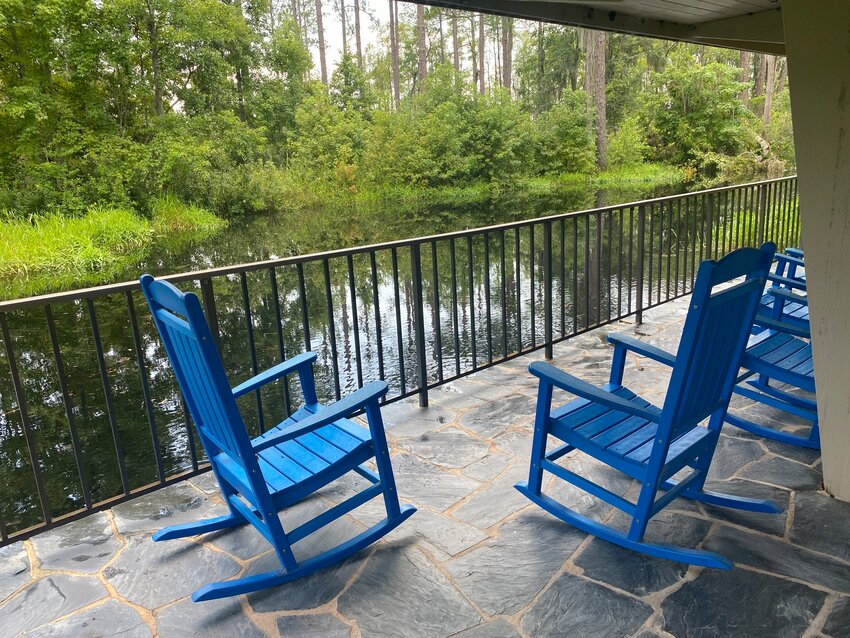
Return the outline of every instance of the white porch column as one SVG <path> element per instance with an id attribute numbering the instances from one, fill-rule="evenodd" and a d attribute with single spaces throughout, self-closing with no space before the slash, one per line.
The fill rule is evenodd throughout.
<path id="1" fill-rule="evenodd" d="M 782 0 L 799 183 L 799 192 L 810 304 L 825 486 L 836 497 L 850 501 L 850 2 L 846 0 Z"/>

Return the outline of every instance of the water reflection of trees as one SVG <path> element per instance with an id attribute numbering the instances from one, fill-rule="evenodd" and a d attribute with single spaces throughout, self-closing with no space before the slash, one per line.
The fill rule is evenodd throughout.
<path id="1" fill-rule="evenodd" d="M 308 348 L 318 353 L 317 386 L 324 401 L 336 396 L 336 360 L 340 393 L 347 394 L 358 385 L 358 360 L 363 383 L 384 375 L 394 397 L 419 385 L 415 343 L 413 271 L 409 247 L 366 254 L 328 259 L 327 272 L 321 260 L 252 272 L 212 279 L 223 359 L 234 384 L 253 374 L 246 306 L 259 370 Z M 484 363 L 544 342 L 544 228 L 538 224 L 426 244 L 420 248 L 428 381 L 456 376 Z M 150 401 L 145 401 L 125 294 L 94 299 L 118 433 L 131 490 L 159 480 L 153 445 L 156 439 L 165 476 L 190 468 L 203 452 L 185 416 L 170 366 L 139 293 L 133 295 Z M 566 218 L 552 226 L 552 299 L 554 336 L 569 335 L 629 312 L 637 306 L 637 207 Z M 36 451 L 54 516 L 83 507 L 84 501 L 56 368 L 42 308 L 7 313 L 34 434 Z M 644 261 L 644 305 L 687 290 L 700 257 L 708 254 L 707 240 L 727 249 L 756 240 L 754 213 L 745 200 L 718 203 L 710 212 L 695 199 L 647 212 L 646 248 L 654 257 Z M 83 454 L 83 470 L 95 502 L 122 493 L 111 425 L 85 302 L 58 304 L 52 308 L 68 384 L 68 398 Z M 7 469 L 0 490 L 0 516 L 10 532 L 41 521 L 30 459 L 14 396 L 6 352 L 0 349 L 0 465 Z M 238 401 L 251 433 L 276 424 L 301 398 L 296 383 L 283 387 L 277 383 Z M 789 235 L 795 231 L 796 209 L 772 220 L 768 232 Z M 148 407 L 154 417 L 155 437 L 147 421 Z M 329 321 L 326 273 L 329 277 L 331 317 Z M 185 288 L 200 290 L 198 282 L 181 284 Z"/>

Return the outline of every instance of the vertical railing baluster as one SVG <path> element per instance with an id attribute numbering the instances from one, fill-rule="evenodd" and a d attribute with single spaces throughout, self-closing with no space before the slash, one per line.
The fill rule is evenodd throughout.
<path id="1" fill-rule="evenodd" d="M 675 296 L 678 297 L 681 291 L 680 280 L 679 276 L 680 274 L 681 247 L 681 200 L 677 200 L 676 213 L 676 220 L 675 263 L 674 274 Z"/>
<path id="2" fill-rule="evenodd" d="M 296 266 L 299 290 L 299 297 L 302 320 L 302 325 L 305 347 L 305 351 L 311 351 L 312 347 L 312 342 L 310 333 L 308 305 L 304 272 L 302 263 L 298 263 Z"/>
<path id="3" fill-rule="evenodd" d="M 347 262 L 349 285 L 349 289 L 351 304 L 351 325 L 353 329 L 356 375 L 358 388 L 363 387 L 363 374 L 361 356 L 361 351 L 357 302 L 357 295 L 354 272 L 353 255 L 349 254 L 347 257 Z"/>
<path id="4" fill-rule="evenodd" d="M 335 319 L 329 261 L 326 257 L 322 261 L 325 287 L 326 303 L 326 309 L 328 324 L 329 339 L 330 343 L 335 396 L 338 401 L 341 397 L 341 390 L 339 370 L 339 361 L 336 340 Z"/>
<path id="5" fill-rule="evenodd" d="M 85 299 L 93 337 L 101 382 L 105 401 L 107 415 L 113 437 L 114 447 L 118 463 L 123 492 L 128 495 L 130 491 L 129 482 L 126 470 L 123 447 L 116 420 L 112 391 L 108 376 L 93 300 L 89 297 Z"/>
<path id="6" fill-rule="evenodd" d="M 146 417 L 150 431 L 158 479 L 161 483 L 165 481 L 165 476 L 159 438 L 150 393 L 147 373 L 139 328 L 134 303 L 132 291 L 125 291 L 136 359 L 142 391 Z M 45 309 L 48 320 L 48 325 L 52 328 L 53 320 L 49 304 Z M 60 369 L 58 343 L 54 343 L 54 356 L 57 361 L 57 369 Z M 73 424 L 69 403 L 66 407 L 69 423 Z M 76 440 L 76 433 L 72 432 L 72 439 L 75 447 L 80 443 Z M 64 381 L 60 380 L 60 385 L 64 396 L 66 392 Z M 55 330 L 51 330 L 51 341 L 55 341 Z M 63 370 L 59 377 L 65 376 Z M 86 507 L 91 507 L 90 502 Z"/>
<path id="7" fill-rule="evenodd" d="M 649 210 L 647 213 L 649 229 L 648 265 L 646 286 L 647 292 L 647 306 L 652 306 L 653 280 L 654 237 L 654 221 L 656 216 L 653 205 L 649 205 Z"/>
<path id="8" fill-rule="evenodd" d="M 620 318 L 623 316 L 622 309 L 622 294 L 623 256 L 624 250 L 623 246 L 624 232 L 623 224 L 624 220 L 624 209 L 619 209 L 618 222 L 618 257 L 617 280 L 617 317 Z"/>
<path id="9" fill-rule="evenodd" d="M 391 250 L 392 273 L 393 271 L 394 306 L 396 322 L 396 333 L 399 363 L 400 386 L 402 395 L 406 394 L 406 379 L 403 336 L 402 335 L 401 302 L 399 282 L 399 274 L 397 250 L 394 246 Z"/>
<path id="10" fill-rule="evenodd" d="M 484 299 L 485 307 L 487 347 L 487 357 L 488 363 L 493 363 L 492 322 L 491 310 L 490 253 L 489 233 L 485 232 L 484 235 Z"/>
<path id="11" fill-rule="evenodd" d="M 79 437 L 70 394 L 68 387 L 65 367 L 63 363 L 51 306 L 48 303 L 45 307 L 45 315 L 61 394 L 72 443 L 72 447 L 78 471 L 84 501 L 86 509 L 91 509 L 92 501 L 89 482 L 85 462 L 85 457 Z M 147 381 L 145 374 L 143 384 Z M 150 400 L 146 398 L 146 405 Z M 158 464 L 162 462 L 159 458 Z"/>
<path id="12" fill-rule="evenodd" d="M 456 376 L 461 374 L 460 350 L 460 328 L 459 324 L 458 295 L 456 248 L 455 237 L 449 239 L 450 259 L 451 281 L 453 332 L 453 340 Z"/>
<path id="13" fill-rule="evenodd" d="M 637 255 L 637 286 L 636 295 L 637 299 L 636 318 L 636 324 L 643 324 L 644 290 L 644 277 L 645 243 L 646 210 L 644 205 L 638 206 L 638 217 L 637 232 L 638 236 Z"/>
<path id="14" fill-rule="evenodd" d="M 14 349 L 7 321 L 6 313 L 0 311 L 0 328 L 2 335 L 13 386 L 14 395 L 24 432 L 25 440 L 32 467 L 42 515 L 45 524 L 50 524 L 52 520 L 52 513 L 39 459 L 25 394 L 25 389 L 20 377 Z"/>
<path id="15" fill-rule="evenodd" d="M 590 289 L 590 264 L 591 260 L 590 241 L 590 213 L 584 214 L 584 250 L 584 296 L 585 322 L 584 329 L 589 329 L 591 322 Z"/>
<path id="16" fill-rule="evenodd" d="M 413 285 L 414 323 L 416 354 L 417 358 L 419 391 L 419 407 L 427 407 L 429 402 L 428 395 L 427 365 L 425 347 L 424 304 L 422 283 L 420 245 L 414 242 L 411 246 L 411 257 Z"/>
<path id="17" fill-rule="evenodd" d="M 658 269 L 656 287 L 657 287 L 656 304 L 661 302 L 663 280 L 664 244 L 664 208 L 663 203 L 659 203 L 658 206 L 659 231 L 658 246 L 659 253 L 658 258 Z"/>
<path id="18" fill-rule="evenodd" d="M 215 346 L 219 353 L 222 357 L 221 335 L 213 287 L 211 278 L 202 278 L 200 283 L 204 313 L 206 317 Z"/>
<path id="19" fill-rule="evenodd" d="M 758 244 L 760 245 L 764 243 L 765 237 L 765 232 L 767 197 L 766 185 L 763 184 L 759 186 L 758 205 Z"/>
<path id="20" fill-rule="evenodd" d="M 635 210 L 634 206 L 629 207 L 629 293 L 628 291 L 629 311 L 625 314 L 629 315 L 632 314 L 632 282 L 634 279 L 634 246 L 635 226 L 634 222 Z"/>
<path id="21" fill-rule="evenodd" d="M 563 339 L 566 335 L 566 254 L 565 255 L 566 248 L 565 244 L 566 238 L 566 220 L 562 218 L 559 225 L 560 237 L 560 262 L 561 270 L 560 274 L 561 322 L 561 336 Z"/>
<path id="22" fill-rule="evenodd" d="M 281 362 L 286 361 L 286 351 L 283 331 L 281 310 L 280 305 L 279 290 L 277 280 L 276 271 L 274 267 L 270 267 L 268 271 L 272 296 L 272 305 L 274 313 L 278 350 L 279 358 Z M 292 410 L 288 375 L 285 375 L 280 381 L 286 414 L 287 417 L 291 416 Z"/>
<path id="23" fill-rule="evenodd" d="M 477 342 L 475 320 L 475 305 L 476 297 L 474 285 L 473 246 L 472 239 L 472 235 L 467 235 L 468 280 L 470 301 L 469 313 L 470 323 L 470 333 L 472 370 L 477 370 Z"/>
<path id="24" fill-rule="evenodd" d="M 607 257 L 606 282 L 607 300 L 607 320 L 611 322 L 611 301 L 612 293 L 611 289 L 612 273 L 612 265 L 613 261 L 612 256 L 612 235 L 613 213 L 611 210 L 604 214 L 607 219 L 608 234 L 607 239 L 608 244 Z"/>
<path id="25" fill-rule="evenodd" d="M 437 365 L 438 379 L 441 383 L 444 379 L 443 368 L 442 339 L 441 318 L 441 309 L 439 291 L 438 258 L 437 247 L 436 241 L 431 241 L 433 291 L 433 305 L 432 316 L 434 317 L 435 345 Z"/>
<path id="26" fill-rule="evenodd" d="M 253 320 L 251 309 L 246 272 L 240 272 L 240 285 L 242 297 L 243 310 L 245 317 L 246 329 L 248 340 L 250 365 L 251 364 L 252 375 L 257 375 L 259 370 L 254 337 Z M 258 421 L 258 425 L 260 433 L 265 432 L 265 423 L 263 411 L 263 405 L 260 388 L 254 391 Z"/>
<path id="27" fill-rule="evenodd" d="M 532 222 L 529 226 L 530 284 L 530 292 L 529 296 L 530 304 L 530 319 L 531 341 L 531 349 L 536 348 L 536 314 L 535 259 L 535 240 L 534 225 Z"/>
<path id="28" fill-rule="evenodd" d="M 579 297 L 578 288 L 578 226 L 579 220 L 578 216 L 573 216 L 573 248 L 572 271 L 572 334 L 578 333 L 578 301 Z"/>
<path id="29" fill-rule="evenodd" d="M 376 348 L 377 354 L 379 379 L 384 380 L 385 376 L 383 353 L 382 319 L 380 309 L 380 300 L 376 253 L 374 250 L 369 252 L 374 315 L 376 340 Z"/>
<path id="30" fill-rule="evenodd" d="M 673 205 L 671 200 L 668 204 L 667 242 L 666 257 L 666 300 L 670 301 L 671 295 L 671 284 L 672 262 L 673 228 Z M 664 208 L 662 203 L 662 213 Z"/>
<path id="31" fill-rule="evenodd" d="M 553 281 L 552 260 L 552 230 L 551 221 L 546 220 L 543 225 L 544 236 L 543 259 L 544 305 L 544 329 L 545 351 L 545 359 L 553 359 L 553 323 L 552 292 Z"/>
<path id="32" fill-rule="evenodd" d="M 505 359 L 508 355 L 508 322 L 507 299 L 506 262 L 506 257 L 505 244 L 506 238 L 505 229 L 500 229 L 500 248 L 499 252 L 500 262 L 501 304 L 502 332 L 502 355 Z"/>
<path id="33" fill-rule="evenodd" d="M 186 431 L 187 438 L 187 442 L 189 446 L 190 458 L 193 470 L 197 470 L 199 466 L 199 462 L 195 440 L 195 434 L 192 426 L 190 422 L 190 416 L 187 404 L 181 390 L 177 391 L 181 405 L 181 411 L 183 418 L 184 427 Z"/>
<path id="34" fill-rule="evenodd" d="M 713 224 L 714 210 L 712 198 L 710 195 L 706 198 L 704 195 L 703 199 L 704 213 L 704 218 L 707 217 L 707 226 L 708 228 L 705 242 L 706 244 L 706 254 L 705 259 L 712 259 L 714 255 L 713 248 Z"/>
<path id="35" fill-rule="evenodd" d="M 516 306 L 516 323 L 517 345 L 517 352 L 522 352 L 523 348 L 522 331 L 522 314 L 521 291 L 521 254 L 520 227 L 516 227 L 514 235 L 514 257 L 516 298 L 515 302 Z"/>
<path id="36" fill-rule="evenodd" d="M 693 211 L 693 226 L 691 240 L 691 274 L 690 289 L 692 292 L 694 286 L 697 262 L 696 260 L 697 250 L 697 241 L 700 240 L 698 232 L 699 212 L 696 197 L 689 197 L 688 209 Z"/>

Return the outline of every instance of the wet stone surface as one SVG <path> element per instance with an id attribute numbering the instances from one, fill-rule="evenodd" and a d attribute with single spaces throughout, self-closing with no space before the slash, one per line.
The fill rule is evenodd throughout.
<path id="1" fill-rule="evenodd" d="M 143 531 L 152 532 L 167 526 L 195 522 L 201 519 L 225 515 L 229 511 L 224 505 L 201 493 L 186 482 L 176 484 L 129 501 L 112 509 L 119 534 L 127 534 Z"/>
<path id="2" fill-rule="evenodd" d="M 430 408 L 420 409 L 415 398 L 382 407 L 400 499 L 420 508 L 410 519 L 373 546 L 308 577 L 276 587 L 228 599 L 194 604 L 189 594 L 208 583 L 281 569 L 270 543 L 248 524 L 194 538 L 153 543 L 149 534 L 157 529 L 228 513 L 211 472 L 115 507 L 110 514 L 99 514 L 0 549 L 0 637 L 26 636 L 231 637 L 341 638 L 348 637 L 502 638 L 560 636 L 850 636 L 850 506 L 819 492 L 821 477 L 817 453 L 763 440 L 733 428 L 725 428 L 706 489 L 779 502 L 785 511 L 777 515 L 750 513 L 677 499 L 650 521 L 644 540 L 718 552 L 738 563 L 730 572 L 697 568 L 638 554 L 589 536 L 538 508 L 514 488 L 514 483 L 527 480 L 537 379 L 526 371 L 529 364 L 543 354 L 527 355 L 432 390 Z M 555 345 L 555 365 L 595 384 L 607 382 L 612 350 L 603 337 L 607 331 L 623 332 L 675 352 L 688 298 L 647 312 L 643 326 L 623 323 Z M 302 561 L 341 544 L 385 517 L 383 498 L 376 498 L 294 545 L 295 559 Z M 288 532 L 371 484 L 352 472 L 278 515 Z M 547 473 L 543 492 L 568 507 L 618 530 L 627 530 L 631 519 L 603 502 Z M 574 451 L 557 463 L 633 501 L 640 486 L 629 477 Z M 660 406 L 671 372 L 665 367 L 632 355 L 627 358 L 625 383 Z M 777 428 L 797 427 L 795 422 L 736 398 L 736 410 L 769 419 Z M 573 398 L 556 392 L 554 405 Z"/>
<path id="3" fill-rule="evenodd" d="M 663 629 L 676 636 L 765 636 L 788 637 L 801 636 L 814 619 L 824 602 L 825 594 L 797 583 L 741 569 L 728 571 L 707 570 L 672 594 L 662 603 Z"/>
<path id="4" fill-rule="evenodd" d="M 188 595 L 206 584 L 226 579 L 236 574 L 239 568 L 235 561 L 222 553 L 212 551 L 196 544 L 180 540 L 153 542 L 145 536 L 133 536 L 128 539 L 128 544 L 117 560 L 104 570 L 104 576 L 120 595 L 132 602 L 149 609 L 154 609 Z"/>
<path id="5" fill-rule="evenodd" d="M 104 636 L 119 636 L 123 638 L 149 638 L 153 635 L 150 629 L 139 613 L 130 607 L 115 600 L 110 599 L 99 605 L 85 609 L 64 619 L 24 634 L 25 638 L 94 638 Z M 160 634 L 165 638 L 166 634 Z"/>
<path id="6" fill-rule="evenodd" d="M 115 555 L 122 545 L 114 536 L 111 524 L 105 513 L 99 513 L 41 534 L 33 538 L 32 545 L 43 569 L 76 571 L 94 573 L 106 564 Z"/>
<path id="7" fill-rule="evenodd" d="M 0 603 L 15 591 L 30 581 L 31 577 L 29 558 L 21 541 L 7 546 L 0 549 Z"/>
<path id="8" fill-rule="evenodd" d="M 39 627 L 55 619 L 73 612 L 106 596 L 108 591 L 95 579 L 87 577 L 74 577 L 63 574 L 56 574 L 41 579 L 33 583 L 5 602 L 0 608 L 0 625 L 3 629 L 4 635 L 14 636 L 25 631 Z"/>

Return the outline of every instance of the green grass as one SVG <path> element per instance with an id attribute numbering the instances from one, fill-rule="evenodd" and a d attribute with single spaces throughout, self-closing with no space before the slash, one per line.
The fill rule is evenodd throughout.
<path id="1" fill-rule="evenodd" d="M 37 294 L 50 290 L 94 284 L 112 280 L 133 263 L 144 257 L 155 241 L 179 242 L 218 231 L 226 223 L 205 210 L 181 203 L 173 198 L 163 198 L 155 202 L 150 220 L 124 208 L 93 207 L 82 217 L 67 217 L 54 213 L 34 217 L 27 220 L 15 219 L 0 213 L 0 297 L 9 298 Z"/>

